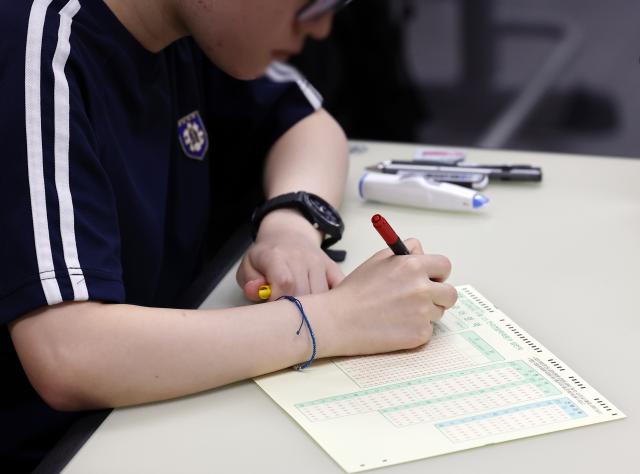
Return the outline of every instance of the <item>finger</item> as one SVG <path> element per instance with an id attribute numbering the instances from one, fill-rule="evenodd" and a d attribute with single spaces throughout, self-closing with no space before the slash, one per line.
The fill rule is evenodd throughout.
<path id="1" fill-rule="evenodd" d="M 236 281 L 240 287 L 244 287 L 247 282 L 261 278 L 264 278 L 263 274 L 256 269 L 253 264 L 250 256 L 251 254 L 247 252 L 243 258 L 240 264 L 236 273 Z"/>
<path id="2" fill-rule="evenodd" d="M 329 288 L 333 288 L 339 285 L 345 277 L 340 267 L 333 261 L 329 261 L 327 265 L 326 272 L 326 277 Z"/>
<path id="3" fill-rule="evenodd" d="M 429 320 L 429 321 L 434 322 L 441 320 L 444 314 L 445 308 L 434 303 L 432 303 L 432 305 L 431 309 L 427 312 L 427 316 Z"/>
<path id="4" fill-rule="evenodd" d="M 288 264 L 289 269 L 293 277 L 291 283 L 287 289 L 289 295 L 299 296 L 311 293 L 309 275 L 309 270 L 306 265 L 293 261 L 289 261 Z"/>
<path id="5" fill-rule="evenodd" d="M 370 260 L 380 260 L 388 258 L 394 255 L 392 250 L 390 248 L 386 247 L 378 251 L 370 257 Z"/>
<path id="6" fill-rule="evenodd" d="M 246 298 L 254 302 L 263 301 L 259 296 L 259 290 L 261 286 L 267 283 L 266 279 L 264 277 L 260 277 L 260 278 L 246 282 L 243 287 L 243 291 Z"/>
<path id="7" fill-rule="evenodd" d="M 430 291 L 432 298 L 434 304 L 444 309 L 450 308 L 456 303 L 458 295 L 456 289 L 452 286 L 448 284 L 442 283 L 433 283 L 431 286 Z"/>
<path id="8" fill-rule="evenodd" d="M 314 294 L 328 292 L 329 286 L 327 279 L 327 274 L 322 267 L 310 268 L 308 274 L 308 278 L 310 293 Z"/>
<path id="9" fill-rule="evenodd" d="M 271 252 L 261 252 L 254 263 L 256 270 L 263 269 L 265 274 L 263 282 L 268 282 L 271 286 L 271 296 L 268 301 L 272 301 L 284 294 L 290 294 L 290 290 L 293 284 L 294 279 L 284 257 L 280 251 L 273 251 Z"/>
<path id="10" fill-rule="evenodd" d="M 447 257 L 440 255 L 426 255 L 425 262 L 425 268 L 429 279 L 435 282 L 443 282 L 448 278 L 451 272 L 451 262 Z"/>
<path id="11" fill-rule="evenodd" d="M 405 245 L 410 252 L 412 254 L 416 255 L 420 254 L 424 254 L 424 251 L 422 245 L 418 239 L 412 238 L 410 238 L 404 241 Z"/>

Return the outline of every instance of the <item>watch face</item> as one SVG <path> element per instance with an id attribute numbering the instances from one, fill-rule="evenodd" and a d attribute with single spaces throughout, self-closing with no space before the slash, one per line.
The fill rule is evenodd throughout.
<path id="1" fill-rule="evenodd" d="M 340 218 L 335 212 L 325 201 L 318 197 L 313 195 L 308 195 L 309 202 L 313 205 L 316 211 L 321 214 L 324 219 L 331 224 L 336 226 L 340 226 L 341 222 Z"/>

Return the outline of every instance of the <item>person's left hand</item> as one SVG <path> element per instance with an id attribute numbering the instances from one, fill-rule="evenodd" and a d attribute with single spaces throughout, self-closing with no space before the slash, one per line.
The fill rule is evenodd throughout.
<path id="1" fill-rule="evenodd" d="M 282 209 L 270 213 L 262 220 L 256 240 L 249 248 L 242 260 L 236 275 L 237 282 L 243 290 L 247 298 L 253 301 L 259 301 L 258 288 L 268 282 L 272 287 L 271 301 L 283 295 L 301 295 L 324 292 L 340 283 L 344 276 L 338 265 L 320 248 L 321 235 L 301 214 L 294 210 Z"/>

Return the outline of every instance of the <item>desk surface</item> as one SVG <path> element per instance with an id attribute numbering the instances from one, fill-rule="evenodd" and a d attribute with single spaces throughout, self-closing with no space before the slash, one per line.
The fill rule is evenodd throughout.
<path id="1" fill-rule="evenodd" d="M 405 208 L 362 202 L 357 195 L 357 182 L 364 166 L 386 159 L 410 159 L 416 146 L 368 143 L 366 152 L 353 155 L 346 197 L 342 211 L 347 227 L 341 247 L 349 250 L 343 269 L 348 273 L 382 246 L 379 236 L 370 229 L 369 216 L 380 210 L 393 224 L 400 235 L 420 238 L 426 251 L 448 255 L 454 266 L 451 283 L 473 285 L 496 305 L 550 349 L 629 416 L 625 419 L 384 468 L 392 473 L 443 472 L 497 473 L 516 470 L 520 473 L 561 472 L 633 472 L 637 467 L 637 440 L 640 435 L 640 385 L 638 378 L 640 319 L 637 300 L 640 277 L 640 160 L 468 149 L 468 161 L 483 163 L 528 163 L 544 167 L 543 184 L 491 184 L 486 191 L 492 202 L 482 214 L 462 214 Z M 250 380 L 182 399 L 113 411 L 66 468 L 64 473 L 287 472 L 324 473 L 344 472 L 315 442 Z M 235 267 L 204 303 L 203 307 L 216 308 L 246 303 L 234 281 Z"/>

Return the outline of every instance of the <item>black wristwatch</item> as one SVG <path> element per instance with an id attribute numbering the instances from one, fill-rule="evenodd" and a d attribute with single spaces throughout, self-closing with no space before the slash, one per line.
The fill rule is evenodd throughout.
<path id="1" fill-rule="evenodd" d="M 255 240 L 262 219 L 270 212 L 277 209 L 290 208 L 300 211 L 305 218 L 317 229 L 323 234 L 323 240 L 321 246 L 334 260 L 340 261 L 344 260 L 344 254 L 340 260 L 340 251 L 327 251 L 328 247 L 340 240 L 344 231 L 344 224 L 337 210 L 322 198 L 314 194 L 302 191 L 298 191 L 277 196 L 268 200 L 256 209 L 253 214 L 251 219 L 253 240 Z"/>

